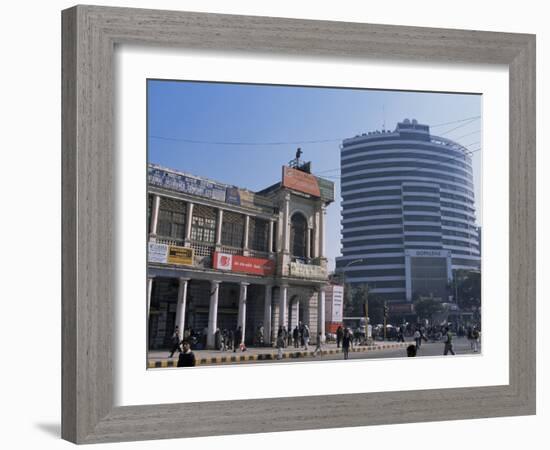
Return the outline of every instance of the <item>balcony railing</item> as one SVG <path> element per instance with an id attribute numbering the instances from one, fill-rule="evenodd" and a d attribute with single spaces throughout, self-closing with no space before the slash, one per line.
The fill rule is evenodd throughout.
<path id="1" fill-rule="evenodd" d="M 184 240 L 170 237 L 163 237 L 161 236 L 156 238 L 156 242 L 162 244 L 170 245 L 175 246 L 184 246 Z"/>
<path id="2" fill-rule="evenodd" d="M 238 247 L 234 247 L 225 245 L 222 245 L 220 248 L 220 252 L 223 253 L 234 255 L 242 255 L 243 253 L 243 249 Z"/>

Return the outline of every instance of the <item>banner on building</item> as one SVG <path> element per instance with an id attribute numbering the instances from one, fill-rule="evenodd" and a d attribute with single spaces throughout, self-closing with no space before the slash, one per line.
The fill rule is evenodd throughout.
<path id="1" fill-rule="evenodd" d="M 149 165 L 148 170 L 148 180 L 149 184 L 181 192 L 225 202 L 226 200 L 226 192 L 227 186 L 216 182 L 165 169 L 161 167 L 153 165 Z"/>
<path id="2" fill-rule="evenodd" d="M 181 247 L 177 246 L 169 246 L 168 251 L 167 262 L 168 264 L 185 265 L 193 265 L 193 257 L 194 253 L 192 248 Z"/>
<path id="3" fill-rule="evenodd" d="M 298 262 L 290 262 L 289 267 L 289 275 L 293 277 L 305 278 L 310 279 L 316 279 L 325 280 L 327 277 L 327 270 L 323 267 L 311 264 L 305 264 Z"/>
<path id="4" fill-rule="evenodd" d="M 148 242 L 148 261 L 154 263 L 166 263 L 167 261 L 168 249 L 168 245 L 164 244 L 154 243 L 156 242 Z"/>
<path id="5" fill-rule="evenodd" d="M 317 178 L 313 175 L 291 167 L 283 166 L 282 182 L 282 186 L 291 189 L 318 197 L 321 196 L 320 190 Z"/>
<path id="6" fill-rule="evenodd" d="M 227 187 L 226 190 L 226 203 L 227 203 L 235 205 L 241 205 L 240 194 L 239 189 L 235 187 Z"/>
<path id="7" fill-rule="evenodd" d="M 265 275 L 263 276 L 272 275 L 275 271 L 275 265 L 273 260 L 268 259 L 248 257 L 239 255 L 234 255 L 218 252 L 214 252 L 213 261 L 213 268 L 219 270 L 234 272 L 245 273 L 257 275 Z"/>
<path id="8" fill-rule="evenodd" d="M 148 242 L 148 261 L 152 263 L 170 264 L 179 265 L 193 265 L 193 257 L 194 253 L 192 248 L 181 247 L 152 242 Z"/>

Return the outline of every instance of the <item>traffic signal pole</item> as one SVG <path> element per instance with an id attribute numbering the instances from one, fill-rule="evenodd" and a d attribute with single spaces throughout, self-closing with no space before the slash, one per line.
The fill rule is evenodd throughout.
<path id="1" fill-rule="evenodd" d="M 384 305 L 384 332 L 383 337 L 384 335 L 384 341 L 387 340 L 387 320 L 388 310 L 387 303 L 385 300 Z"/>

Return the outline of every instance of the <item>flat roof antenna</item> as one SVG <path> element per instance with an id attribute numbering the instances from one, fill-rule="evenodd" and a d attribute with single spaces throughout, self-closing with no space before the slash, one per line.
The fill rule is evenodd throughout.
<path id="1" fill-rule="evenodd" d="M 386 120 L 384 119 L 386 119 L 385 114 L 385 105 L 383 105 L 383 118 L 382 131 L 385 132 L 385 124 Z"/>

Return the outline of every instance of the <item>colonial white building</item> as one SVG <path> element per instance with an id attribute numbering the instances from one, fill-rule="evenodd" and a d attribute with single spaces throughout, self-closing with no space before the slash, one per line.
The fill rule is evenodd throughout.
<path id="1" fill-rule="evenodd" d="M 155 165 L 148 167 L 148 290 L 149 348 L 167 347 L 176 324 L 180 330 L 207 330 L 207 345 L 214 347 L 214 334 L 217 329 L 235 330 L 239 325 L 243 331 L 242 342 L 251 343 L 259 326 L 263 326 L 266 344 L 273 342 L 279 327 L 294 328 L 299 321 L 308 324 L 312 337 L 319 332 L 325 334 L 325 305 L 323 288 L 327 281 L 327 262 L 325 256 L 326 207 L 334 200 L 334 183 L 309 174 L 309 166 L 295 159 L 293 167 L 284 166 L 282 180 L 258 193 Z"/>

